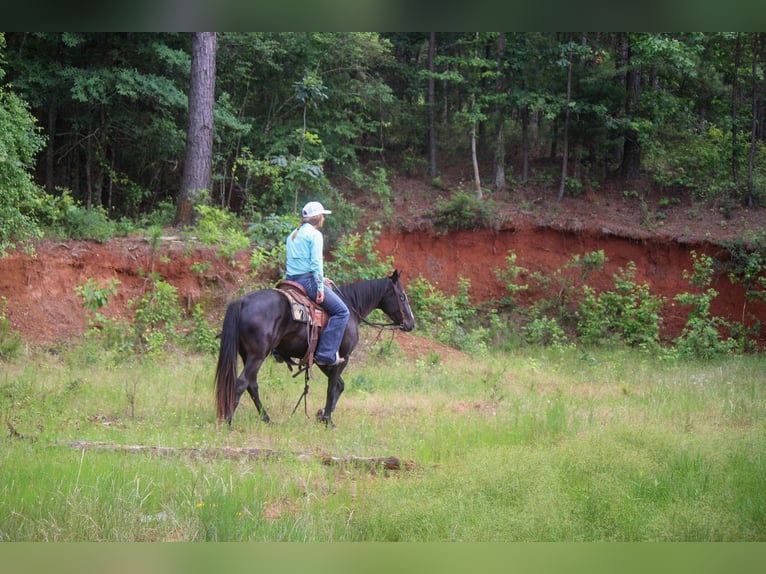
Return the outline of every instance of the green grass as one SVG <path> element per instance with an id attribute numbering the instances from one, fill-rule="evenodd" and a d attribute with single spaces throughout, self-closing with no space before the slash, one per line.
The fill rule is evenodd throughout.
<path id="1" fill-rule="evenodd" d="M 261 396 L 275 424 L 260 423 L 250 399 L 244 397 L 230 430 L 215 421 L 212 384 L 214 357 L 175 355 L 156 362 L 100 360 L 78 348 L 52 353 L 35 352 L 4 365 L 0 378 L 0 408 L 6 433 L 0 451 L 0 541 L 762 541 L 766 540 L 766 399 L 762 380 L 766 359 L 756 355 L 707 363 L 657 362 L 647 355 L 629 351 L 527 350 L 475 360 L 429 355 L 411 362 L 395 347 L 384 352 L 362 347 L 345 374 L 347 388 L 334 415 L 337 429 L 327 430 L 300 411 L 290 414 L 304 386 L 281 365 L 268 361 L 261 373 Z M 323 464 L 321 455 L 367 457 L 394 456 L 414 464 L 409 470 L 390 471 L 369 465 Z M 308 396 L 310 416 L 322 406 L 326 383 L 316 379 Z M 274 456 L 224 456 L 226 447 L 264 449 Z M 169 452 L 115 450 L 105 445 L 137 445 L 183 449 Z M 97 444 L 85 449 L 71 445 L 77 440 Z"/>

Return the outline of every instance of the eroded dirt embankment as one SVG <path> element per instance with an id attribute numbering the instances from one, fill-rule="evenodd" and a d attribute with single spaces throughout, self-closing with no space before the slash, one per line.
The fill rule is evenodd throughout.
<path id="1" fill-rule="evenodd" d="M 211 249 L 170 240 L 163 241 L 156 250 L 142 239 L 117 239 L 104 244 L 84 242 L 47 243 L 37 247 L 36 256 L 13 253 L 0 260 L 0 295 L 7 299 L 6 313 L 14 329 L 30 342 L 50 343 L 80 336 L 87 327 L 86 313 L 74 290 L 87 278 L 103 283 L 114 278 L 120 281 L 119 293 L 103 312 L 110 317 L 124 315 L 127 303 L 145 292 L 148 274 L 154 271 L 176 287 L 187 307 L 199 301 L 221 307 L 240 290 L 247 288 L 248 252 L 240 253 L 235 262 L 219 259 Z M 483 230 L 440 235 L 426 231 L 383 233 L 379 239 L 378 250 L 383 258 L 391 256 L 405 283 L 421 276 L 450 296 L 456 292 L 458 276 L 471 281 L 470 297 L 474 303 L 505 296 L 505 287 L 495 274 L 495 269 L 506 267 L 506 257 L 511 250 L 517 254 L 516 265 L 528 269 L 530 274 L 519 276 L 518 283 L 528 282 L 532 273 L 539 272 L 552 276 L 576 255 L 604 249 L 607 260 L 604 270 L 592 273 L 588 283 L 597 288 L 613 288 L 613 274 L 633 260 L 636 265 L 636 282 L 647 283 L 654 294 L 663 296 L 667 300 L 662 328 L 663 336 L 672 337 L 680 333 L 688 313 L 672 300 L 677 293 L 692 290 L 682 273 L 692 269 L 691 251 L 695 250 L 719 257 L 723 255 L 720 249 L 705 243 L 678 243 L 664 239 L 633 240 L 613 235 L 588 232 L 571 232 L 543 227 L 529 226 L 499 231 Z M 733 321 L 742 319 L 745 291 L 721 275 L 712 285 L 719 293 L 711 312 Z M 763 304 L 749 303 L 748 307 L 762 323 L 766 321 L 766 308 Z"/>
<path id="2" fill-rule="evenodd" d="M 498 231 L 484 230 L 460 232 L 442 235 L 422 231 L 384 234 L 377 245 L 382 256 L 393 256 L 396 267 L 403 272 L 405 282 L 421 275 L 447 294 L 455 294 L 459 275 L 470 279 L 472 301 L 502 298 L 506 293 L 505 287 L 493 270 L 507 266 L 506 258 L 511 250 L 517 255 L 516 265 L 530 271 L 518 277 L 518 284 L 528 283 L 530 273 L 539 272 L 552 277 L 577 255 L 603 250 L 607 259 L 603 270 L 591 274 L 587 283 L 599 290 L 614 287 L 613 275 L 633 261 L 636 267 L 635 282 L 648 284 L 652 293 L 666 298 L 662 331 L 663 337 L 674 337 L 681 333 L 689 311 L 674 301 L 675 294 L 694 290 L 684 277 L 684 270 L 692 271 L 692 251 L 725 259 L 725 252 L 719 247 L 705 243 L 679 243 L 662 239 L 632 239 L 606 234 L 575 232 L 531 226 Z M 715 277 L 712 287 L 720 293 L 712 305 L 712 313 L 733 321 L 741 321 L 745 299 L 744 288 L 733 284 L 723 275 Z M 762 323 L 766 322 L 766 306 L 759 303 L 748 303 L 747 307 Z"/>

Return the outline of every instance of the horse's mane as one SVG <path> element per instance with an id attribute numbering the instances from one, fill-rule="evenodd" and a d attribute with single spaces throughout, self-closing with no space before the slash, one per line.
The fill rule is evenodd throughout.
<path id="1" fill-rule="evenodd" d="M 391 278 L 382 278 L 378 279 L 365 280 L 336 287 L 343 301 L 357 313 L 363 316 L 371 311 L 370 306 L 376 304 L 383 296 L 387 287 L 387 283 Z"/>

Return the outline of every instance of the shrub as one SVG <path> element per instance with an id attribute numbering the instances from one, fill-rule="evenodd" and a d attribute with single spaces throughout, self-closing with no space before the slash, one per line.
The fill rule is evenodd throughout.
<path id="1" fill-rule="evenodd" d="M 205 317 L 203 309 L 201 305 L 197 304 L 192 308 L 191 315 L 193 326 L 189 334 L 189 347 L 193 351 L 205 354 L 214 354 L 218 352 L 219 348 L 219 342 L 216 329 L 210 327 Z"/>
<path id="2" fill-rule="evenodd" d="M 633 346 L 644 348 L 655 348 L 659 342 L 659 326 L 661 322 L 661 310 L 664 301 L 662 297 L 652 295 L 647 284 L 637 284 L 635 280 L 636 263 L 630 261 L 626 267 L 621 269 L 613 276 L 614 288 L 598 294 L 589 286 L 583 286 L 584 298 L 578 310 L 578 331 L 583 342 L 590 344 L 600 344 L 606 341 L 618 340 Z"/>
<path id="3" fill-rule="evenodd" d="M 0 255 L 18 242 L 40 237 L 42 233 L 37 217 L 37 211 L 46 204 L 47 195 L 33 181 L 31 173 L 37 153 L 42 149 L 44 142 L 35 125 L 35 121 L 28 109 L 27 104 L 16 95 L 0 87 Z"/>
<path id="4" fill-rule="evenodd" d="M 232 261 L 238 251 L 249 247 L 250 241 L 243 229 L 242 223 L 235 213 L 220 208 L 203 205 L 196 206 L 197 218 L 195 228 L 198 240 L 204 244 L 214 246 L 218 248 L 220 256 Z"/>
<path id="5" fill-rule="evenodd" d="M 567 335 L 556 319 L 542 314 L 535 310 L 531 319 L 522 327 L 522 331 L 524 339 L 528 344 L 546 347 L 562 347 L 566 345 L 568 341 Z"/>
<path id="6" fill-rule="evenodd" d="M 7 361 L 16 357 L 21 346 L 21 337 L 12 328 L 10 321 L 6 316 L 7 302 L 6 297 L 0 297 L 0 361 Z"/>
<path id="7" fill-rule="evenodd" d="M 688 279 L 691 285 L 700 289 L 698 293 L 687 292 L 676 295 L 675 299 L 683 305 L 688 305 L 690 309 L 687 321 L 681 334 L 675 341 L 679 356 L 702 359 L 709 359 L 730 353 L 736 350 L 738 346 L 736 341 L 730 337 L 723 338 L 722 332 L 726 330 L 731 331 L 732 325 L 720 317 L 712 316 L 710 309 L 711 302 L 718 295 L 717 291 L 710 286 L 713 274 L 713 259 L 706 255 L 692 251 L 693 269 L 691 273 L 684 271 L 684 278 Z"/>
<path id="8" fill-rule="evenodd" d="M 164 350 L 167 344 L 175 341 L 176 329 L 181 319 L 181 309 L 179 305 L 177 290 L 174 286 L 161 279 L 154 279 L 152 283 L 152 289 L 139 299 L 131 300 L 128 305 L 135 308 L 134 327 L 134 336 L 135 350 L 144 351 L 148 354 L 155 355 Z"/>
<path id="9" fill-rule="evenodd" d="M 431 337 L 443 343 L 468 352 L 476 353 L 486 351 L 490 331 L 478 322 L 476 309 L 471 303 L 469 295 L 470 281 L 462 276 L 458 280 L 458 293 L 453 296 L 447 296 L 423 277 L 419 277 L 408 285 L 408 297 L 414 314 L 420 327 Z"/>
<path id="10" fill-rule="evenodd" d="M 434 229 L 441 234 L 459 230 L 471 230 L 492 227 L 495 219 L 487 202 L 479 200 L 476 196 L 461 191 L 454 194 L 451 199 L 440 199 L 431 215 Z"/>
<path id="11" fill-rule="evenodd" d="M 357 233 L 350 233 L 340 238 L 333 251 L 333 259 L 326 263 L 325 274 L 339 284 L 344 284 L 360 280 L 375 279 L 390 275 L 393 270 L 393 257 L 389 256 L 384 261 L 375 248 L 376 241 L 380 233 L 380 225 L 376 223 L 372 225 L 361 234 Z"/>
<path id="12" fill-rule="evenodd" d="M 517 255 L 513 250 L 509 250 L 506 259 L 506 267 L 494 270 L 495 277 L 505 285 L 508 297 L 502 302 L 511 305 L 515 303 L 515 297 L 518 292 L 528 290 L 529 285 L 525 284 L 519 284 L 518 281 L 519 276 L 527 272 L 527 269 L 516 264 Z"/>

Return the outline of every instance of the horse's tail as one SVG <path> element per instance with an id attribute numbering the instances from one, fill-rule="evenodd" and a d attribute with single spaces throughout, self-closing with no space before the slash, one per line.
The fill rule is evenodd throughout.
<path id="1" fill-rule="evenodd" d="M 216 412 L 219 420 L 229 420 L 233 414 L 236 390 L 238 359 L 238 348 L 241 308 L 241 302 L 237 301 L 228 306 L 225 314 L 220 341 L 220 348 L 215 378 L 216 384 Z"/>

